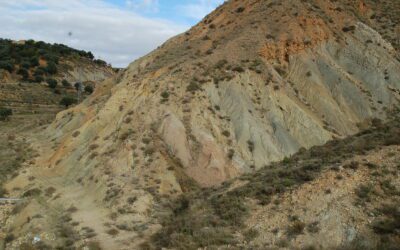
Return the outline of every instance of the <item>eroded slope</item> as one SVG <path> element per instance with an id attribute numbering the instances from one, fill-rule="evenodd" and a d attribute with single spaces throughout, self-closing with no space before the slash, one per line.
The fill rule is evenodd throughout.
<path id="1" fill-rule="evenodd" d="M 219 184 L 240 174 L 251 173 L 303 150 L 354 134 L 369 126 L 373 118 L 387 119 L 386 112 L 396 108 L 399 102 L 400 62 L 395 58 L 396 50 L 380 34 L 359 20 L 353 12 L 338 8 L 340 3 L 327 1 L 228 1 L 191 30 L 170 40 L 154 52 L 134 62 L 124 71 L 98 88 L 94 94 L 80 105 L 58 114 L 55 122 L 42 134 L 36 148 L 41 152 L 36 161 L 36 166 L 14 180 L 6 187 L 11 190 L 16 186 L 23 185 L 22 192 L 38 189 L 43 193 L 28 192 L 31 199 L 29 214 L 14 215 L 22 221 L 28 216 L 32 218 L 40 210 L 44 217 L 24 224 L 14 232 L 11 221 L 7 230 L 22 236 L 32 232 L 53 235 L 45 243 L 52 245 L 72 245 L 78 248 L 94 241 L 107 249 L 135 249 L 161 228 L 160 220 L 169 210 L 170 202 L 183 193 Z M 177 234 L 166 234 L 158 240 L 150 239 L 160 246 L 204 246 L 200 239 L 219 233 L 228 235 L 208 245 L 226 245 L 237 241 L 229 217 L 244 218 L 236 215 L 236 211 L 246 210 L 241 199 L 223 206 L 224 198 L 211 206 L 210 220 L 191 231 L 185 228 L 197 223 L 196 211 L 190 209 L 187 213 L 193 221 L 173 221 L 171 230 L 166 224 L 163 230 Z M 309 178 L 295 168 L 281 177 L 284 185 L 292 186 L 291 177 Z M 245 192 L 253 198 L 259 197 L 250 184 Z M 36 182 L 28 182 L 31 175 L 36 177 Z M 264 180 L 260 180 L 253 185 L 265 185 Z M 198 207 L 202 208 L 204 200 L 200 199 Z M 253 244 L 264 244 L 263 238 Z M 16 248 L 19 242 L 8 244 Z M 56 208 L 59 213 L 49 213 Z M 211 223 L 213 231 L 208 232 Z"/>

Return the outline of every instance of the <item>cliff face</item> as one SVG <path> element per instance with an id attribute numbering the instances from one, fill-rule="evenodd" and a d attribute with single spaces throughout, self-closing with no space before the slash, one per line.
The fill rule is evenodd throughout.
<path id="1" fill-rule="evenodd" d="M 52 124 L 42 135 L 41 140 L 52 144 L 40 144 L 44 153 L 37 160 L 38 183 L 44 187 L 50 185 L 61 187 L 59 202 L 64 205 L 74 203 L 79 211 L 71 217 L 96 230 L 100 242 L 108 249 L 119 248 L 129 239 L 154 233 L 160 227 L 158 219 L 159 205 L 182 193 L 196 188 L 213 186 L 244 173 L 249 173 L 294 154 L 301 149 L 323 144 L 332 139 L 345 137 L 356 133 L 374 118 L 386 119 L 386 112 L 399 104 L 400 96 L 400 63 L 396 58 L 396 49 L 375 30 L 361 21 L 353 12 L 343 8 L 342 2 L 330 1 L 269 1 L 246 0 L 227 2 L 186 33 L 171 39 L 158 49 L 133 63 L 125 70 L 102 84 L 92 96 L 76 107 L 60 113 Z M 129 221 L 126 227 L 135 234 L 125 231 L 111 237 L 105 223 L 111 223 L 106 213 L 113 214 L 114 226 Z M 136 240 L 133 244 L 140 244 L 142 240 Z"/>

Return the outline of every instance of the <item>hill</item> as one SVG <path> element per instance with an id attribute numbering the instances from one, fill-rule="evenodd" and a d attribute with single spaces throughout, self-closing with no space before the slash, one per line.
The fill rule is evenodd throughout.
<path id="1" fill-rule="evenodd" d="M 96 84 L 109 77 L 115 73 L 113 69 L 102 60 L 95 59 L 91 52 L 76 50 L 61 44 L 50 44 L 40 41 L 26 40 L 28 41 L 16 41 L 0 39 L 0 109 L 12 110 L 14 119 L 19 120 L 19 123 L 23 122 L 27 115 L 34 119 L 39 118 L 41 124 L 50 122 L 54 117 L 56 113 L 62 110 L 65 103 L 66 98 L 73 100 L 78 98 L 77 90 L 75 84 L 79 82 L 86 86 L 86 91 L 82 93 L 82 99 L 93 91 Z"/>
<path id="2" fill-rule="evenodd" d="M 397 111 L 400 99 L 400 66 L 397 47 L 383 37 L 386 29 L 362 11 L 368 9 L 380 16 L 388 1 L 383 6 L 370 1 L 291 1 L 231 0 L 222 5 L 187 32 L 171 39 L 155 51 L 136 61 L 97 88 L 93 94 L 79 105 L 58 114 L 54 122 L 44 131 L 28 139 L 37 155 L 23 171 L 4 186 L 9 195 L 27 197 L 15 212 L 6 212 L 8 226 L 2 231 L 14 237 L 6 246 L 17 248 L 23 243 L 29 245 L 32 233 L 40 236 L 44 245 L 64 247 L 86 247 L 110 249 L 138 249 L 143 248 L 196 249 L 200 247 L 241 248 L 255 249 L 308 247 L 321 248 L 351 248 L 354 244 L 362 248 L 393 247 L 398 243 L 398 215 L 395 209 L 399 190 L 397 170 L 399 137 Z M 396 9 L 387 17 L 397 26 Z"/>
<path id="3" fill-rule="evenodd" d="M 40 41 L 37 42 L 32 40 L 22 41 L 16 41 L 0 39 L 0 69 L 2 69 L 2 77 L 0 78 L 3 82 L 7 81 L 18 80 L 26 82 L 35 82 L 39 83 L 43 82 L 50 77 L 61 77 L 71 82 L 80 80 L 80 81 L 104 79 L 104 75 L 99 75 L 97 78 L 93 76 L 98 72 L 93 72 L 91 76 L 88 76 L 89 69 L 87 74 L 81 73 L 81 79 L 76 79 L 79 78 L 77 72 L 81 69 L 72 64 L 77 63 L 89 65 L 93 68 L 103 68 L 105 74 L 111 72 L 111 67 L 105 62 L 99 59 L 95 59 L 92 53 L 71 48 L 62 44 L 50 44 Z M 89 71 L 96 71 L 91 69 Z"/>

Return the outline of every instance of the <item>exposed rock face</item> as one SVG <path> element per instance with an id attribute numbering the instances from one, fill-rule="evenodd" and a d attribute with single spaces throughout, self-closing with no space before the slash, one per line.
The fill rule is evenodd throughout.
<path id="1" fill-rule="evenodd" d="M 77 179 L 81 184 L 80 199 L 96 191 L 94 202 L 97 207 L 106 207 L 112 211 L 126 207 L 125 200 L 129 194 L 146 197 L 145 201 L 139 200 L 131 212 L 141 214 L 131 223 L 151 224 L 140 232 L 147 236 L 157 228 L 157 220 L 143 213 L 157 210 L 154 204 L 165 196 L 173 196 L 190 187 L 194 180 L 198 185 L 208 187 L 292 155 L 300 149 L 322 144 L 333 138 L 345 137 L 359 131 L 358 125 L 377 117 L 385 120 L 386 110 L 398 105 L 400 96 L 400 62 L 395 59 L 396 50 L 374 30 L 361 22 L 350 12 L 338 9 L 338 3 L 327 1 L 270 1 L 247 0 L 243 1 L 228 1 L 191 30 L 170 40 L 154 52 L 134 62 L 117 76 L 104 82 L 91 97 L 78 106 L 60 113 L 45 133 L 48 139 L 54 141 L 54 151 L 40 158 L 37 164 L 46 169 L 41 174 L 60 180 L 65 190 L 76 185 Z M 116 223 L 126 221 L 135 215 L 126 214 L 116 219 Z M 117 237 L 121 246 L 123 240 L 129 240 L 131 235 L 122 234 Z M 109 235 L 100 234 L 105 244 L 113 241 Z M 61 200 L 67 204 L 70 200 L 62 195 Z M 90 222 L 81 217 L 83 225 Z M 81 210 L 88 208 L 82 205 Z"/>
<path id="2" fill-rule="evenodd" d="M 61 67 L 61 71 L 59 74 L 60 79 L 66 79 L 72 83 L 79 82 L 100 82 L 108 78 L 112 77 L 115 73 L 113 69 L 109 66 L 99 65 L 87 60 L 79 59 L 74 60 L 65 60 L 62 62 L 63 66 Z"/>
<path id="3" fill-rule="evenodd" d="M 323 144 L 334 137 L 343 137 L 359 131 L 356 125 L 374 117 L 384 118 L 384 110 L 398 103 L 400 82 L 400 64 L 393 56 L 396 50 L 375 31 L 343 11 L 333 16 L 331 22 L 326 22 L 323 14 L 319 15 L 300 8 L 294 17 L 288 15 L 278 20 L 285 27 L 277 30 L 270 26 L 272 16 L 252 25 L 246 24 L 262 14 L 275 13 L 287 13 L 287 3 L 275 3 L 276 7 L 265 8 L 264 1 L 251 1 L 247 4 L 231 1 L 210 15 L 200 24 L 188 32 L 169 41 L 158 50 L 132 64 L 121 75 L 108 99 L 99 90 L 97 98 L 87 102 L 90 113 L 84 115 L 85 124 L 77 123 L 76 129 L 83 125 L 88 130 L 110 134 L 131 129 L 137 133 L 128 139 L 134 144 L 140 144 L 142 135 L 147 132 L 153 142 L 157 137 L 168 150 L 168 157 L 177 158 L 187 174 L 203 185 L 217 184 L 236 175 L 281 159 L 294 153 L 300 148 Z M 321 3 L 320 8 L 327 11 L 334 7 L 332 3 Z M 157 165 L 168 159 L 160 158 L 148 164 Z M 228 9 L 236 10 L 242 6 L 246 6 L 242 12 L 229 13 Z M 54 126 L 64 123 L 61 113 Z M 160 149 L 155 145 L 150 149 L 157 154 Z M 343 32 L 342 27 L 351 27 L 349 32 Z M 236 16 L 241 18 L 240 24 L 233 20 Z M 101 101 L 102 107 L 90 104 Z M 82 107 L 78 107 L 75 112 L 81 112 Z M 104 123 L 109 119 L 113 124 Z"/>

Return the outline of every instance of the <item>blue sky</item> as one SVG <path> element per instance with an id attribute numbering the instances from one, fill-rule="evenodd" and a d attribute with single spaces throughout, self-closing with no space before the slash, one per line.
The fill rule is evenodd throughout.
<path id="1" fill-rule="evenodd" d="M 137 58 L 146 54 L 171 37 L 185 31 L 200 20 L 219 5 L 223 3 L 223 0 L 67 0 L 0 0 L 0 22 L 3 26 L 0 30 L 0 37 L 17 40 L 31 39 L 44 41 L 52 43 L 63 43 L 78 49 L 90 50 L 98 57 L 117 67 L 124 67 Z"/>
<path id="2" fill-rule="evenodd" d="M 149 0 L 145 1 L 141 0 L 105 0 L 110 3 L 118 6 L 122 8 L 133 9 L 141 9 L 141 13 L 146 16 L 154 18 L 161 18 L 180 23 L 185 24 L 192 25 L 196 24 L 199 20 L 223 2 L 223 0 Z"/>

